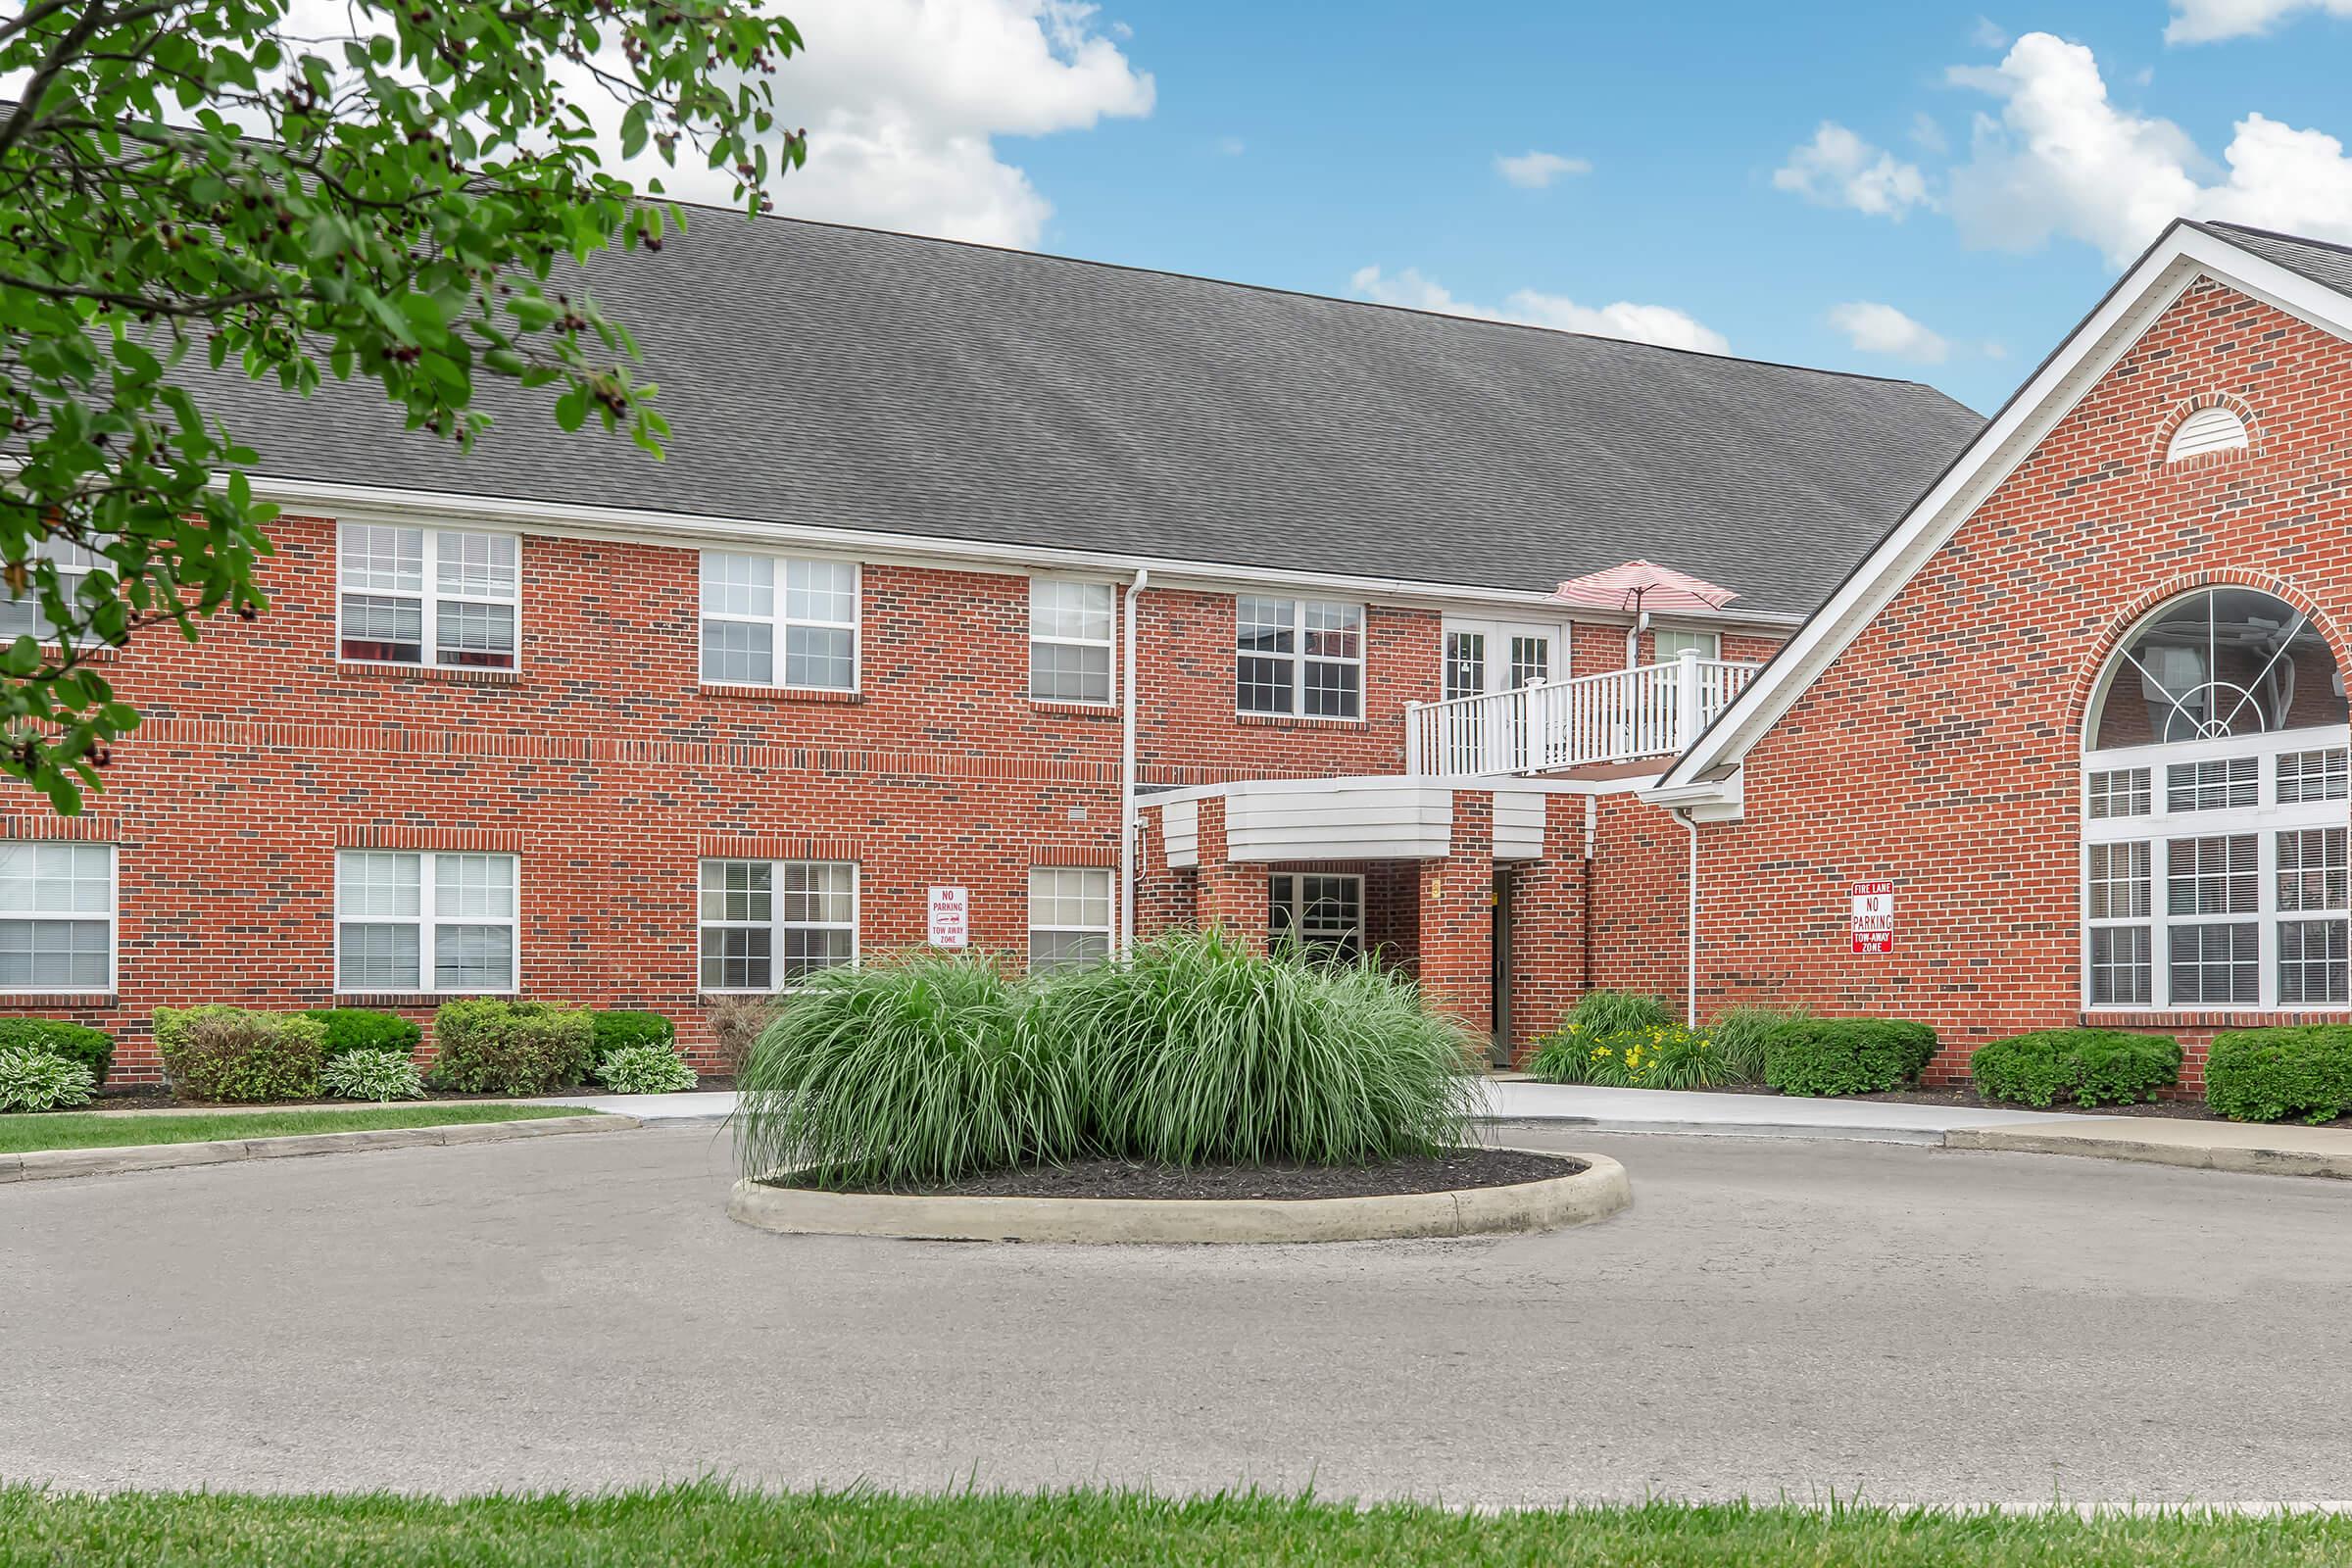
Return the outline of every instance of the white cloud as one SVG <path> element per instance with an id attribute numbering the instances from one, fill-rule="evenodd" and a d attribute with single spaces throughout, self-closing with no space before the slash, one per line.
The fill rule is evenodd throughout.
<path id="1" fill-rule="evenodd" d="M 1950 346 L 1945 339 L 1893 306 L 1871 302 L 1847 302 L 1833 307 L 1826 318 L 1832 326 L 1846 336 L 1852 347 L 1859 352 L 1892 357 L 1919 364 L 1942 364 L 1949 355 Z"/>
<path id="2" fill-rule="evenodd" d="M 2164 34 L 2168 43 L 2181 44 L 2199 43 L 2267 33 L 2282 21 L 2303 13 L 2314 12 L 2336 17 L 2352 17 L 2352 0 L 2172 0 L 2173 17 Z"/>
<path id="3" fill-rule="evenodd" d="M 1455 299 L 1445 286 L 1409 268 L 1391 276 L 1374 265 L 1357 270 L 1350 279 L 1354 293 L 1375 302 L 1481 319 L 1515 322 L 1663 346 L 1721 354 L 1730 352 L 1729 340 L 1683 312 L 1669 307 L 1621 301 L 1600 307 L 1588 307 L 1561 296 L 1524 289 L 1512 293 L 1501 310 Z"/>
<path id="4" fill-rule="evenodd" d="M 808 163 L 772 185 L 777 212 L 1025 248 L 1037 244 L 1053 208 L 1020 169 L 1001 158 L 994 139 L 1091 128 L 1103 118 L 1148 116 L 1153 104 L 1153 78 L 1134 68 L 1113 37 L 1096 29 L 1095 7 L 1068 0 L 791 0 L 789 14 L 808 44 L 774 77 L 780 121 L 809 128 Z M 665 180 L 674 193 L 723 202 L 728 194 L 724 174 L 695 171 L 683 156 L 680 170 Z"/>
<path id="5" fill-rule="evenodd" d="M 1563 175 L 1579 175 L 1591 172 L 1592 166 L 1588 160 L 1568 157 L 1545 151 L 1532 150 L 1515 156 L 1497 156 L 1494 161 L 1495 169 L 1507 182 L 1522 188 L 1537 189 L 1546 188 Z"/>
<path id="6" fill-rule="evenodd" d="M 2010 43 L 2010 37 L 2006 30 L 1986 17 L 1979 16 L 1971 32 L 1972 41 L 1981 47 L 1988 49 L 2003 49 Z"/>
<path id="7" fill-rule="evenodd" d="M 1997 68 L 1952 68 L 1949 79 L 2001 99 L 2000 115 L 1977 117 L 1971 161 L 1951 175 L 1950 208 L 1964 238 L 1973 244 L 2015 250 L 2035 249 L 2055 233 L 2096 245 L 2113 265 L 2126 265 L 2176 216 L 2224 219 L 2338 240 L 2352 240 L 2352 164 L 2339 140 L 2315 129 L 2298 129 L 2251 112 L 2235 124 L 2223 177 L 2185 132 L 2169 121 L 2135 114 L 2113 105 L 2092 51 L 2042 32 L 2024 35 Z"/>
<path id="8" fill-rule="evenodd" d="M 1834 122 L 1822 122 L 1811 141 L 1791 150 L 1787 163 L 1774 173 L 1772 182 L 1776 189 L 1793 192 L 1818 205 L 1849 207 L 1862 213 L 1901 220 L 1912 207 L 1933 206 L 1922 172 L 1914 165 L 1900 161 Z"/>
<path id="9" fill-rule="evenodd" d="M 1922 111 L 1915 114 L 1908 137 L 1920 147 L 1933 154 L 1941 155 L 1949 151 L 1948 140 L 1940 124 L 1928 113 Z"/>

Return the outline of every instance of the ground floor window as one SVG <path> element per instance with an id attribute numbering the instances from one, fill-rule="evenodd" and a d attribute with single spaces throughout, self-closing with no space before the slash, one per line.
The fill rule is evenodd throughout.
<path id="1" fill-rule="evenodd" d="M 1112 914 L 1112 873 L 1108 868 L 1036 867 L 1029 872 L 1029 963 L 1033 972 L 1070 967 L 1100 960 L 1109 955 Z"/>
<path id="2" fill-rule="evenodd" d="M 110 992 L 114 987 L 115 856 L 113 846 L 63 842 L 0 844 L 0 990 L 20 992 Z"/>
<path id="3" fill-rule="evenodd" d="M 1326 955 L 1351 956 L 1363 952 L 1363 877 L 1352 874 L 1305 873 L 1277 873 L 1270 878 L 1269 934 L 1277 947 L 1294 942 L 1304 949 Z"/>
<path id="4" fill-rule="evenodd" d="M 850 862 L 707 859 L 700 866 L 700 986 L 705 992 L 772 991 L 788 987 L 817 970 L 855 962 L 858 950 L 857 910 L 858 867 Z"/>
<path id="5" fill-rule="evenodd" d="M 504 854 L 357 850 L 338 853 L 336 870 L 336 989 L 345 993 L 503 993 L 516 990 L 517 857 Z"/>

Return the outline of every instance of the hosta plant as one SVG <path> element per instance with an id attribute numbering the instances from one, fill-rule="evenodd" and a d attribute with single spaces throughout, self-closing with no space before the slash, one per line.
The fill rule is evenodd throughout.
<path id="1" fill-rule="evenodd" d="M 96 1082 L 88 1068 L 33 1046 L 0 1046 L 0 1112 L 40 1111 L 86 1104 L 92 1097 Z"/>
<path id="2" fill-rule="evenodd" d="M 657 1094 L 692 1091 L 700 1082 L 694 1070 L 667 1044 L 639 1044 L 621 1047 L 605 1054 L 598 1065 L 595 1076 L 607 1088 L 616 1094 Z"/>
<path id="3" fill-rule="evenodd" d="M 323 1064 L 318 1074 L 320 1086 L 328 1094 L 338 1098 L 383 1102 L 423 1099 L 424 1091 L 420 1072 L 407 1052 L 357 1048 L 332 1057 Z"/>

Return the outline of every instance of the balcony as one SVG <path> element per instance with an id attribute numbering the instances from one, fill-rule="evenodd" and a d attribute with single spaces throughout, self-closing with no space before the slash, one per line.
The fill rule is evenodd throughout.
<path id="1" fill-rule="evenodd" d="M 1685 655 L 1675 661 L 1610 671 L 1551 683 L 1536 682 L 1518 690 L 1407 706 L 1407 773 L 1415 777 L 1451 778 L 1562 772 L 1583 767 L 1680 755 L 1742 689 L 1759 665 Z"/>

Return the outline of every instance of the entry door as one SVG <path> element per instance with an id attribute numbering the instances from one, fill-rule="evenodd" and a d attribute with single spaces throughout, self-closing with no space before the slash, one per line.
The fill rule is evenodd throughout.
<path id="1" fill-rule="evenodd" d="M 1514 890 L 1516 866 L 1502 861 L 1494 865 L 1491 975 L 1491 1060 L 1495 1067 L 1507 1068 L 1512 1065 L 1510 1043 L 1513 1030 L 1510 1000 L 1513 983 L 1513 955 L 1514 923 L 1512 895 Z"/>
<path id="2" fill-rule="evenodd" d="M 1468 620 L 1448 617 L 1444 623 L 1443 696 L 1448 700 L 1515 691 L 1538 680 L 1552 681 L 1565 673 L 1561 653 L 1566 644 L 1557 625 Z M 1512 773 L 1535 766 L 1530 738 L 1514 705 L 1473 705 L 1466 710 L 1449 710 L 1444 739 L 1449 771 L 1460 773 Z"/>

